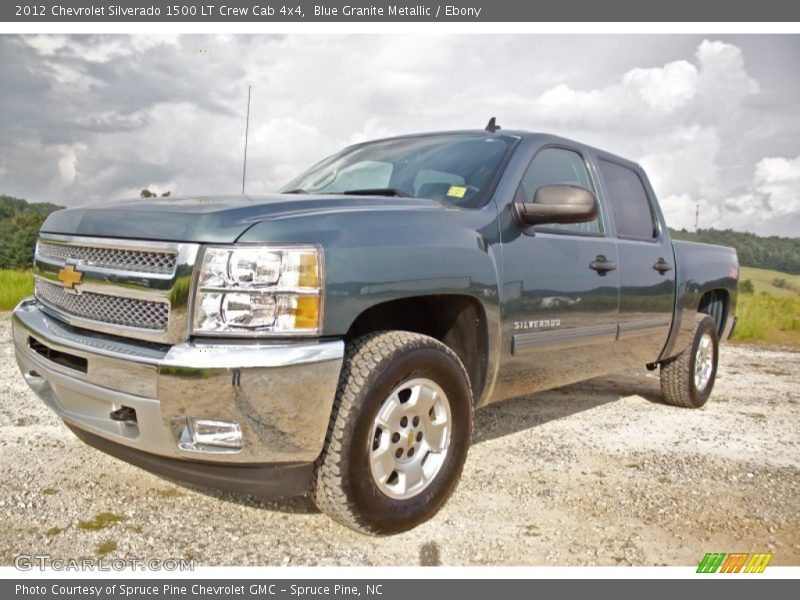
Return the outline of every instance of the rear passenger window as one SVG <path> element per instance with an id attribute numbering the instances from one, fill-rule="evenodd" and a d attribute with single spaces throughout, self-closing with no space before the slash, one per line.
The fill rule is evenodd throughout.
<path id="1" fill-rule="evenodd" d="M 608 191 L 610 208 L 613 213 L 619 237 L 643 240 L 651 240 L 657 237 L 655 222 L 649 200 L 641 179 L 633 170 L 611 162 L 599 159 L 599 168 Z"/>
<path id="2" fill-rule="evenodd" d="M 562 184 L 579 186 L 595 193 L 593 184 L 581 155 L 574 151 L 561 148 L 546 148 L 535 156 L 524 175 L 517 193 L 517 200 L 523 202 L 532 202 L 536 190 L 544 186 Z M 589 234 L 600 234 L 604 231 L 599 216 L 595 220 L 585 223 L 536 225 L 535 230 L 542 230 L 568 233 Z"/>

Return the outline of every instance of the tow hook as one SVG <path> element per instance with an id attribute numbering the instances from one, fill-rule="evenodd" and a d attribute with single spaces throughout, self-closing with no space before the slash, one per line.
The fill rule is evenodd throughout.
<path id="1" fill-rule="evenodd" d="M 123 406 L 111 412 L 109 416 L 111 420 L 124 423 L 133 424 L 137 423 L 136 411 L 132 408 L 125 406 Z"/>

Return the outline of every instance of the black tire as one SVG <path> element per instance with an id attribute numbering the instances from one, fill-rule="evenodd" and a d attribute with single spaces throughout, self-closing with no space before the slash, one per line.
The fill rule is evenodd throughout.
<path id="1" fill-rule="evenodd" d="M 431 337 L 402 331 L 384 331 L 365 335 L 354 340 L 347 346 L 335 402 L 323 450 L 316 464 L 311 492 L 313 500 L 319 509 L 340 523 L 361 532 L 377 535 L 393 534 L 408 530 L 429 519 L 440 509 L 454 490 L 466 459 L 472 432 L 473 401 L 468 376 L 460 360 L 448 347 Z M 447 451 L 437 473 L 417 495 L 407 499 L 394 499 L 382 492 L 377 485 L 370 469 L 370 455 L 375 417 L 386 399 L 403 382 L 422 377 L 435 382 L 447 396 L 452 424 Z"/>
<path id="2" fill-rule="evenodd" d="M 686 408 L 699 408 L 706 404 L 712 392 L 716 375 L 718 360 L 718 338 L 716 322 L 709 316 L 703 316 L 699 318 L 695 329 L 691 345 L 680 354 L 675 357 L 661 363 L 660 378 L 662 394 L 665 403 L 675 406 Z M 704 336 L 708 336 L 712 344 L 712 360 L 711 371 L 706 384 L 702 389 L 697 389 L 694 376 L 697 360 L 698 348 Z"/>

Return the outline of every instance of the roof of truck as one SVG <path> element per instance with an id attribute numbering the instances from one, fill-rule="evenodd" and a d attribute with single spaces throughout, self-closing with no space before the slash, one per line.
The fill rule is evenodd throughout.
<path id="1" fill-rule="evenodd" d="M 538 138 L 545 142 L 557 145 L 560 144 L 577 147 L 582 149 L 641 169 L 640 165 L 634 161 L 605 150 L 571 139 L 547 133 L 512 129 L 500 129 L 493 132 L 482 129 L 472 129 L 470 130 L 446 130 L 404 134 L 369 140 L 350 145 L 349 148 L 376 142 L 431 136 L 455 136 L 460 135 L 469 136 L 502 137 L 522 139 Z"/>

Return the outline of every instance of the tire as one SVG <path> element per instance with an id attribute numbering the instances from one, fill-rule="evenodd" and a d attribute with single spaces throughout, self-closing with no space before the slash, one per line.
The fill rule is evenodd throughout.
<path id="1" fill-rule="evenodd" d="M 316 464 L 311 491 L 312 499 L 319 509 L 340 523 L 360 532 L 376 535 L 394 534 L 408 530 L 429 519 L 442 507 L 455 488 L 465 462 L 472 434 L 473 401 L 468 376 L 460 360 L 447 346 L 428 336 L 400 331 L 384 331 L 365 335 L 352 341 L 347 347 L 334 406 L 322 453 Z M 403 467 L 389 474 L 391 467 Z M 383 454 L 387 447 L 391 455 Z"/>
<path id="2" fill-rule="evenodd" d="M 666 403 L 675 406 L 687 408 L 699 408 L 706 404 L 712 392 L 716 375 L 718 360 L 718 337 L 716 323 L 710 316 L 704 316 L 699 319 L 695 329 L 691 345 L 680 354 L 661 363 L 660 380 L 663 398 Z M 702 369 L 705 363 L 706 370 Z"/>

